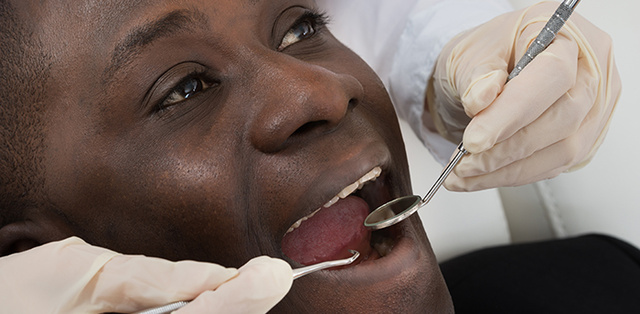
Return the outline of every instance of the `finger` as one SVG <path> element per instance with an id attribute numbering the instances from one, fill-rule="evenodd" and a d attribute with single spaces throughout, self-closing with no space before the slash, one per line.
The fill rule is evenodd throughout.
<path id="1" fill-rule="evenodd" d="M 474 117 L 467 127 L 463 136 L 465 147 L 472 153 L 479 153 L 510 137 L 523 127 L 534 121 L 574 85 L 577 71 L 578 49 L 574 41 L 568 37 L 559 34 L 551 45 L 541 53 L 516 77 L 505 86 L 502 92 L 493 103 Z"/>
<path id="2" fill-rule="evenodd" d="M 596 100 L 599 78 L 591 75 L 592 71 L 585 59 L 581 59 L 578 69 L 576 84 L 537 119 L 527 126 L 519 130 L 511 137 L 496 144 L 488 150 L 477 154 L 471 154 L 462 159 L 455 169 L 455 174 L 460 177 L 467 177 L 476 176 L 491 172 L 508 165 L 518 160 L 523 159 L 546 147 L 562 140 L 577 132 L 583 121 L 592 108 Z"/>
<path id="3" fill-rule="evenodd" d="M 222 285 L 216 291 L 207 291 L 198 296 L 195 300 L 176 312 L 176 314 L 203 313 L 265 313 L 281 300 L 287 293 L 291 287 L 293 280 L 292 268 L 283 260 L 262 256 L 251 260 L 241 268 L 237 277 Z"/>
<path id="4" fill-rule="evenodd" d="M 538 181 L 544 179 L 553 178 L 568 168 L 563 149 L 557 147 L 562 141 L 544 149 L 527 158 L 519 160 L 507 166 L 486 174 L 478 176 L 461 178 L 453 173 L 448 177 L 444 184 L 447 189 L 453 191 L 477 191 L 491 188 L 522 185 Z"/>
<path id="5" fill-rule="evenodd" d="M 122 312 L 131 312 L 182 300 L 191 300 L 204 291 L 215 289 L 238 274 L 238 270 L 233 268 L 226 268 L 215 264 L 190 261 L 171 262 L 163 259 L 140 256 L 121 255 L 113 258 L 94 279 L 86 292 L 95 295 L 93 302 L 101 311 Z"/>
<path id="6" fill-rule="evenodd" d="M 454 173 L 450 174 L 444 184 L 447 189 L 454 191 L 474 191 L 498 187 L 523 185 L 555 177 L 577 163 L 582 162 L 592 149 L 592 145 L 600 135 L 606 127 L 608 119 L 606 113 L 601 115 L 601 119 L 585 119 L 577 132 L 573 135 L 561 141 L 547 147 L 526 158 L 517 161 L 495 171 L 479 176 L 461 178 Z M 599 109 L 593 109 L 590 113 L 594 112 L 599 113 Z M 611 112 L 613 105 L 605 111 Z"/>
<path id="7" fill-rule="evenodd" d="M 35 313 L 54 312 L 58 313 L 85 312 L 83 308 L 88 307 L 83 302 L 89 301 L 81 295 L 86 294 L 85 285 L 92 281 L 104 265 L 119 254 L 103 248 L 91 246 L 77 237 L 70 237 L 61 241 L 51 242 L 20 253 L 7 256 L 1 258 L 3 267 L 0 271 L 0 282 L 11 283 L 12 288 L 0 298 L 2 306 L 2 311 L 9 313 Z M 24 291 L 30 291 L 26 296 Z"/>

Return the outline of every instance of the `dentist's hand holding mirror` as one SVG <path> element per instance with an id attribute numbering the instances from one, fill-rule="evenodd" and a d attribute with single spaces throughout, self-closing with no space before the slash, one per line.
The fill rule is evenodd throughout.
<path id="1" fill-rule="evenodd" d="M 416 195 L 402 197 L 379 207 L 366 218 L 365 227 L 375 230 L 385 228 L 405 219 L 426 205 L 443 183 L 449 190 L 468 191 L 504 186 L 516 186 L 554 177 L 564 171 L 580 168 L 590 161 L 603 139 L 620 92 L 620 79 L 614 63 L 610 37 L 577 14 L 568 20 L 579 0 L 566 0 L 554 11 L 556 3 L 544 3 L 500 16 L 451 40 L 444 48 L 436 64 L 433 76 L 427 90 L 426 105 L 434 120 L 439 133 L 452 142 L 459 142 L 458 150 L 424 198 Z M 509 64 L 521 56 L 519 60 L 508 75 Z M 530 61 L 531 63 L 523 73 L 511 82 Z"/>

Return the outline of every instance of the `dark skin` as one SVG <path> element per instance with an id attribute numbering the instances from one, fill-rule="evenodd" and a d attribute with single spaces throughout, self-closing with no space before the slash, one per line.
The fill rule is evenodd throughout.
<path id="1" fill-rule="evenodd" d="M 160 1 L 159 2 L 80 1 L 50 1 L 32 7 L 25 1 L 15 3 L 23 16 L 37 24 L 36 35 L 54 58 L 47 90 L 45 168 L 47 206 L 26 211 L 27 224 L 13 224 L 21 244 L 42 243 L 76 235 L 88 242 L 123 253 L 156 256 L 172 260 L 192 259 L 239 267 L 253 257 L 263 255 L 282 258 L 299 267 L 281 252 L 282 236 L 295 221 L 314 211 L 344 188 L 375 167 L 382 167 L 382 177 L 359 192 L 372 208 L 392 198 L 411 193 L 407 162 L 393 107 L 381 82 L 365 63 L 335 39 L 313 13 L 314 2 L 305 0 L 249 1 Z M 389 255 L 348 268 L 317 273 L 295 281 L 291 291 L 273 311 L 286 313 L 379 312 L 414 313 L 451 312 L 451 301 L 418 216 L 376 236 L 394 239 L 394 248 Z"/>

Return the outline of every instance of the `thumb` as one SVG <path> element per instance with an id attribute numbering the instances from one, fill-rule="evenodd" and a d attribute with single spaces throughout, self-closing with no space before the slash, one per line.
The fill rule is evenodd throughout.
<path id="1" fill-rule="evenodd" d="M 484 24 L 459 35 L 445 45 L 436 64 L 433 76 L 432 97 L 428 92 L 429 102 L 429 110 L 433 113 L 436 126 L 439 132 L 450 140 L 459 141 L 469 120 L 490 106 L 502 91 L 508 75 L 508 67 L 513 48 L 512 41 L 516 31 L 504 31 L 504 26 L 518 23 L 519 14 L 503 14 Z"/>
<path id="2" fill-rule="evenodd" d="M 190 303 L 176 312 L 180 314 L 211 312 L 214 308 L 216 313 L 265 313 L 278 303 L 288 292 L 292 286 L 293 278 L 292 270 L 289 264 L 280 259 L 263 256 L 252 259 L 239 270 L 239 275 L 221 286 L 214 291 L 207 291 L 203 293 Z"/>
<path id="3" fill-rule="evenodd" d="M 79 299 L 92 299 L 91 306 L 86 312 L 103 312 L 107 311 L 120 312 L 129 312 L 183 300 L 191 300 L 204 291 L 215 289 L 238 274 L 238 270 L 233 268 L 226 268 L 215 264 L 191 261 L 172 262 L 164 259 L 141 256 L 120 255 L 112 258 L 85 289 Z"/>
<path id="4" fill-rule="evenodd" d="M 461 101 L 465 109 L 465 113 L 470 117 L 474 117 L 480 112 L 488 107 L 498 96 L 502 90 L 508 76 L 506 64 L 498 64 L 501 62 L 495 62 L 490 64 L 486 64 L 473 71 L 467 87 L 461 95 Z"/>
<path id="5" fill-rule="evenodd" d="M 446 74 L 449 81 L 454 83 L 465 111 L 469 117 L 473 117 L 492 103 L 502 90 L 508 75 L 508 67 L 513 51 L 513 39 L 515 31 L 504 31 L 505 25 L 519 24 L 519 14 L 506 14 L 497 17 L 492 20 L 465 33 L 450 43 L 451 51 L 446 62 Z"/>
<path id="6" fill-rule="evenodd" d="M 127 313 L 180 300 L 191 300 L 203 291 L 214 289 L 238 274 L 238 270 L 226 268 L 213 264 L 188 261 L 176 263 L 157 258 L 121 255 L 108 249 L 90 245 L 75 236 L 62 241 L 52 242 L 27 251 L 0 258 L 0 282 L 12 283 L 0 295 L 1 312 L 22 313 L 88 313 L 121 312 Z"/>

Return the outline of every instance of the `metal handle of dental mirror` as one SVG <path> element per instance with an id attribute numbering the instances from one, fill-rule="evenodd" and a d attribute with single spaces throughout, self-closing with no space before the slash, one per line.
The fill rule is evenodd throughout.
<path id="1" fill-rule="evenodd" d="M 524 68 L 527 65 L 540 53 L 546 49 L 556 36 L 559 31 L 564 25 L 574 10 L 577 5 L 581 0 L 566 0 L 561 3 L 552 16 L 547 22 L 541 31 L 515 66 L 507 78 L 507 82 L 517 76 Z"/>
<path id="2" fill-rule="evenodd" d="M 467 152 L 464 148 L 461 142 L 458 147 L 458 152 L 454 158 L 449 162 L 439 177 L 424 198 L 417 195 L 406 196 L 395 199 L 379 207 L 369 214 L 364 222 L 365 227 L 371 230 L 377 230 L 385 228 L 395 224 L 409 217 L 427 204 L 459 161 Z M 580 0 L 565 0 L 559 6 L 524 54 L 511 71 L 505 83 L 505 84 L 515 77 L 540 53 L 550 44 L 573 12 Z"/>
<path id="3" fill-rule="evenodd" d="M 334 267 L 345 266 L 350 264 L 357 260 L 360 255 L 359 251 L 349 250 L 352 256 L 348 258 L 323 262 L 299 268 L 293 269 L 293 278 L 294 280 L 314 272 Z M 191 301 L 178 301 L 169 304 L 136 312 L 131 314 L 167 314 L 177 310 L 187 305 Z"/>

